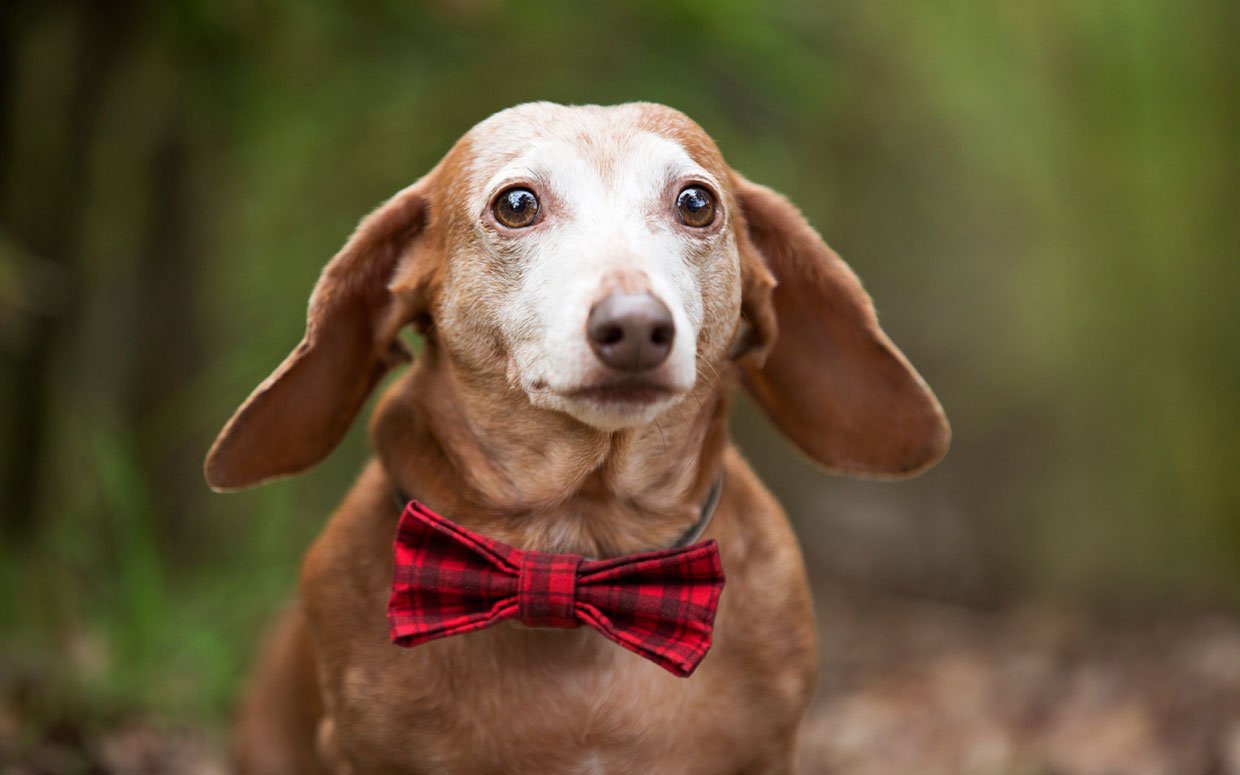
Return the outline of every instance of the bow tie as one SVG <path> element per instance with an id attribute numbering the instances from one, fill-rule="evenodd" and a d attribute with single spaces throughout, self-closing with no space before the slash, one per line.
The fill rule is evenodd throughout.
<path id="1" fill-rule="evenodd" d="M 574 555 L 520 550 L 468 530 L 435 513 L 413 500 L 403 510 L 396 534 L 394 580 L 388 608 L 392 642 L 409 648 L 435 639 L 477 630 L 511 619 L 532 627 L 574 628 L 585 622 L 619 645 L 682 677 L 690 675 L 710 648 L 713 622 L 724 576 L 715 540 L 597 561 Z"/>

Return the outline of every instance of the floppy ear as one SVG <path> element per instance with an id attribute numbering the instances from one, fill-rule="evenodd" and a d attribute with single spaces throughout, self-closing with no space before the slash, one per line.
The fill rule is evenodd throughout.
<path id="1" fill-rule="evenodd" d="M 746 389 L 783 433 L 805 453 L 825 468 L 849 474 L 887 476 L 911 475 L 934 464 L 946 453 L 951 432 L 941 407 L 924 381 L 880 328 L 872 304 L 854 273 L 827 245 L 793 205 L 776 192 L 734 175 L 734 184 L 744 223 L 739 241 L 742 257 L 743 313 L 752 328 L 752 350 L 738 359 Z M 772 290 L 770 274 L 777 284 Z"/>
<path id="2" fill-rule="evenodd" d="M 244 488 L 276 477 L 303 471 L 324 458 L 340 441 L 373 388 L 390 367 L 410 358 L 396 334 L 408 319 L 387 285 L 424 226 L 429 176 L 395 195 L 363 220 L 346 244 L 324 269 L 310 297 L 304 338 L 278 368 L 252 393 L 223 428 L 204 462 L 207 482 L 216 490 Z"/>

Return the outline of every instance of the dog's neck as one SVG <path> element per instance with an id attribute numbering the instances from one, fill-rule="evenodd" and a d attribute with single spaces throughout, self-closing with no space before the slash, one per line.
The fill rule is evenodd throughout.
<path id="1" fill-rule="evenodd" d="M 533 407 L 524 393 L 500 379 L 469 379 L 457 372 L 436 345 L 427 343 L 416 364 L 385 393 L 371 426 L 373 444 L 393 486 L 415 497 L 452 520 L 518 547 L 608 557 L 671 544 L 695 525 L 719 471 L 726 439 L 726 391 L 723 385 L 703 384 L 646 427 L 613 432 L 599 431 L 558 412 Z"/>

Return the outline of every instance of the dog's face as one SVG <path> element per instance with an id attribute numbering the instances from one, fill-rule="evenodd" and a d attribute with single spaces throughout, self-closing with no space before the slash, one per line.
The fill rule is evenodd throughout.
<path id="1" fill-rule="evenodd" d="M 380 376 L 405 354 L 397 333 L 413 322 L 459 373 L 524 394 L 532 408 L 564 413 L 601 433 L 649 424 L 692 391 L 719 386 L 727 370 L 738 369 L 745 387 L 781 430 L 810 457 L 829 469 L 856 474 L 899 476 L 925 469 L 945 453 L 950 432 L 934 395 L 879 327 L 869 299 L 852 273 L 785 198 L 733 172 L 705 132 L 677 110 L 650 104 L 569 107 L 536 102 L 500 112 L 469 131 L 436 168 L 369 215 L 320 278 L 311 299 L 305 339 L 251 396 L 223 429 L 206 462 L 207 481 L 221 489 L 246 486 L 309 467 L 333 449 Z"/>
<path id="2" fill-rule="evenodd" d="M 433 312 L 439 340 L 458 362 L 475 371 L 499 371 L 536 406 L 566 413 L 604 431 L 648 423 L 694 387 L 701 365 L 722 360 L 741 319 L 740 257 L 732 228 L 729 172 L 705 134 L 677 113 L 657 106 L 627 105 L 609 108 L 572 108 L 542 103 L 516 107 L 495 115 L 472 130 L 458 149 L 462 162 L 444 168 L 459 178 L 444 186 L 443 209 L 455 238 L 446 246 L 444 277 Z"/>

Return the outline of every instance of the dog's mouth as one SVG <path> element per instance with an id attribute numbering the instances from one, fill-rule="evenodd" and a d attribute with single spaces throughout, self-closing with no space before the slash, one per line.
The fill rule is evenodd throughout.
<path id="1" fill-rule="evenodd" d="M 613 408 L 641 407 L 667 400 L 680 392 L 667 385 L 647 380 L 626 379 L 606 382 L 573 389 L 563 394 L 565 398 L 576 401 L 587 401 L 602 407 Z"/>
<path id="2" fill-rule="evenodd" d="M 692 386 L 681 385 L 668 374 L 654 372 L 640 375 L 595 374 L 575 384 L 556 385 L 545 379 L 535 379 L 521 385 L 534 406 L 566 413 L 580 421 L 599 429 L 610 431 L 641 426 L 649 423 L 687 394 Z"/>

